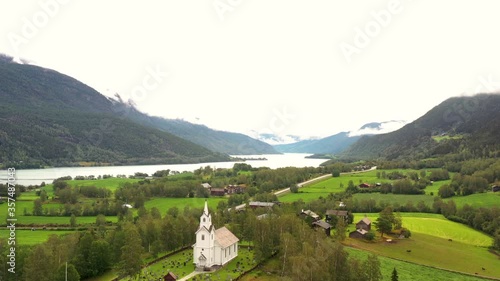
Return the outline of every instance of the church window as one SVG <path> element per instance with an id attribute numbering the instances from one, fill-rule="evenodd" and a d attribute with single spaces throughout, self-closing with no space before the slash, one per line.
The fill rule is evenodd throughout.
<path id="1" fill-rule="evenodd" d="M 203 222 L 206 222 L 206 220 L 207 219 L 203 218 Z"/>
<path id="2" fill-rule="evenodd" d="M 205 236 L 203 234 L 201 237 L 201 240 L 204 240 L 205 238 Z"/>

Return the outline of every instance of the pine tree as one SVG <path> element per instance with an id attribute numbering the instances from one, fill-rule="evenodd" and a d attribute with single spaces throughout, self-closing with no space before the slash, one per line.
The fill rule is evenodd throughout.
<path id="1" fill-rule="evenodd" d="M 392 272 L 391 279 L 391 281 L 398 281 L 398 274 L 396 268 L 394 268 Z"/>

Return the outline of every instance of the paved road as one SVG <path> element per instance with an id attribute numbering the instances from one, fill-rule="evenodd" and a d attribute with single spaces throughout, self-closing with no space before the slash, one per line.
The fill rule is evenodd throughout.
<path id="1" fill-rule="evenodd" d="M 327 174 L 319 177 L 314 178 L 304 182 L 297 184 L 299 188 L 310 183 L 317 181 L 326 179 L 333 176 L 331 174 Z M 375 166 L 371 168 L 370 169 L 361 171 L 357 171 L 341 173 L 341 175 L 349 174 L 353 174 L 366 172 L 375 170 L 378 166 Z M 275 192 L 273 193 L 277 196 L 281 195 L 290 191 L 290 188 L 285 188 Z M 239 210 L 245 208 L 247 204 L 242 204 L 235 207 L 234 208 L 235 210 Z"/>

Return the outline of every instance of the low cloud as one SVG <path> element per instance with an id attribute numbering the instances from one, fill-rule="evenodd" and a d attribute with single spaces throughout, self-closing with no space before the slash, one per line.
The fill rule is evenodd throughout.
<path id="1" fill-rule="evenodd" d="M 389 121 L 378 123 L 373 123 L 369 125 L 364 126 L 358 130 L 349 132 L 349 136 L 351 137 L 355 136 L 366 135 L 383 134 L 392 132 L 397 130 L 401 128 L 408 123 L 406 121 L 398 120 L 391 120 L 393 121 Z"/>

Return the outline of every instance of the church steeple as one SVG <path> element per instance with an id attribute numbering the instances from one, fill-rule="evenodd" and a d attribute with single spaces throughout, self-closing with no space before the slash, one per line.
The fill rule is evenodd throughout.
<path id="1" fill-rule="evenodd" d="M 211 216 L 209 212 L 208 207 L 207 201 L 205 201 L 204 211 L 203 212 L 200 218 L 200 228 L 203 227 L 204 227 L 209 230 L 210 229 L 212 225 L 211 220 Z"/>

